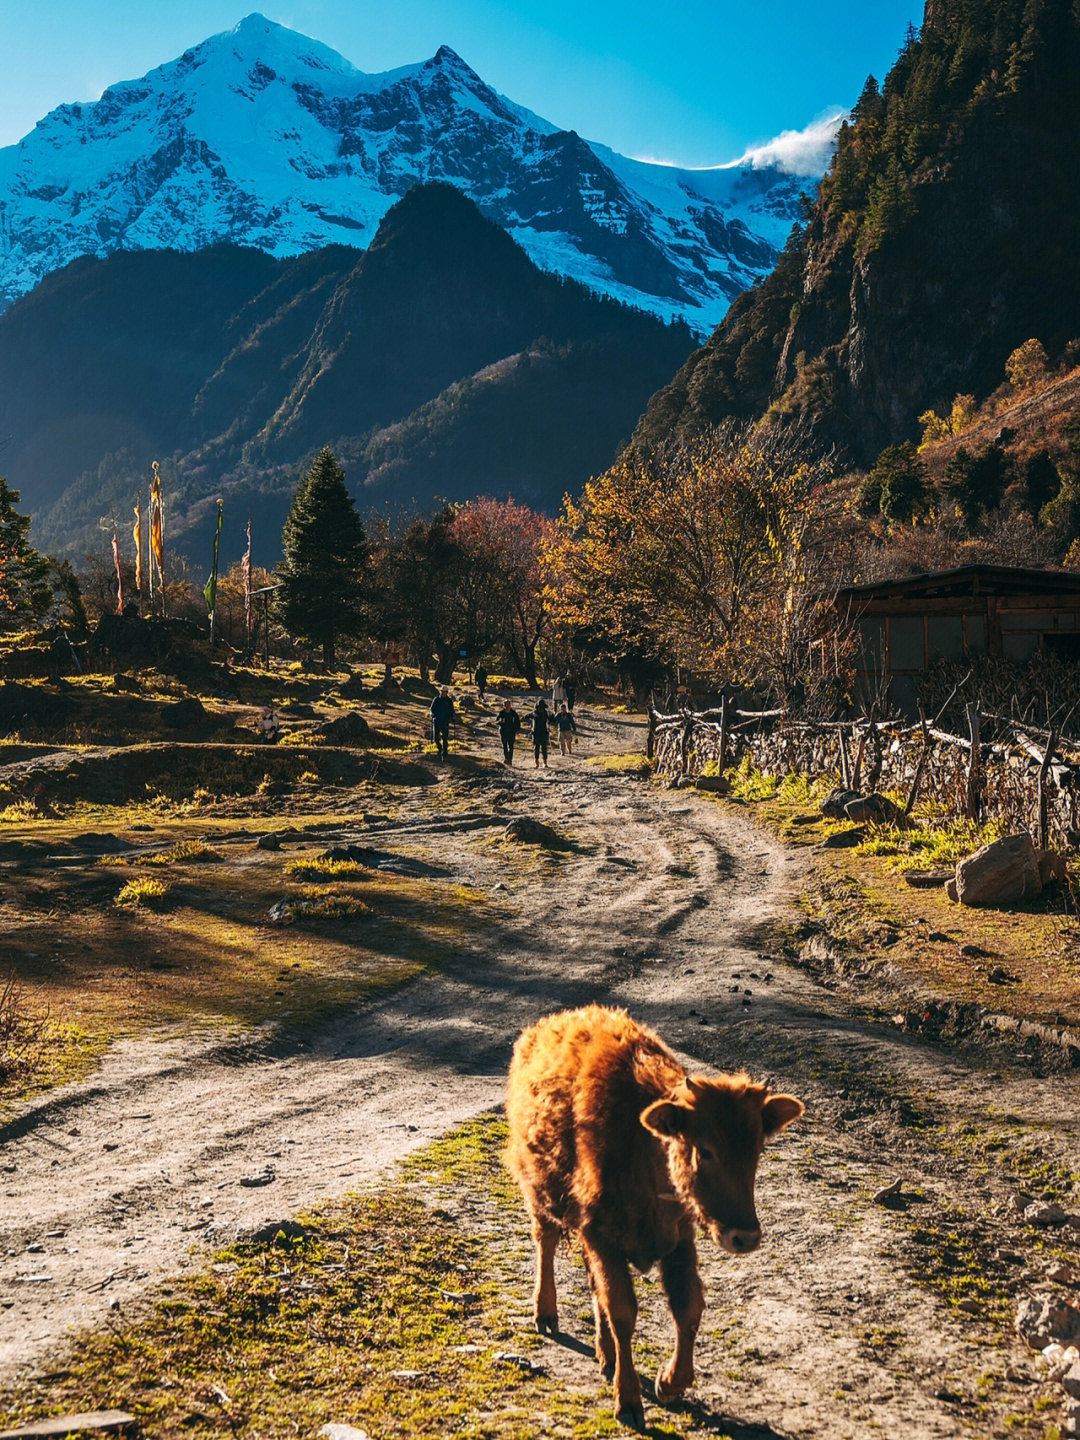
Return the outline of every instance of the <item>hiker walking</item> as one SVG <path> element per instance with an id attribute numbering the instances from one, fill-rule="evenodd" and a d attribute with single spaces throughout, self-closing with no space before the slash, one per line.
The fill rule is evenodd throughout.
<path id="1" fill-rule="evenodd" d="M 443 686 L 431 703 L 429 711 L 431 718 L 434 743 L 439 756 L 445 761 L 448 757 L 449 728 L 451 721 L 456 718 L 454 703 L 449 694 L 448 687 Z"/>
<path id="2" fill-rule="evenodd" d="M 479 701 L 483 702 L 485 698 L 488 679 L 488 673 L 481 662 L 477 665 L 474 676 Z"/>
<path id="3" fill-rule="evenodd" d="M 538 701 L 531 718 L 531 723 L 534 754 L 534 765 L 539 768 L 541 755 L 546 769 L 548 764 L 549 724 L 551 716 L 545 700 L 542 696 Z"/>
<path id="4" fill-rule="evenodd" d="M 521 726 L 521 718 L 508 697 L 497 715 L 497 723 L 503 750 L 505 765 L 513 766 L 513 756 L 516 737 Z"/>
<path id="5" fill-rule="evenodd" d="M 564 702 L 555 716 L 555 725 L 559 739 L 561 754 L 572 755 L 574 737 L 577 733 L 577 727 L 573 716 L 569 710 L 568 703 Z"/>
<path id="6" fill-rule="evenodd" d="M 577 685 L 576 678 L 573 672 L 568 670 L 564 678 L 564 688 L 566 697 L 566 701 L 569 711 L 573 714 Z"/>
<path id="7" fill-rule="evenodd" d="M 554 682 L 552 694 L 552 702 L 553 710 L 557 713 L 561 706 L 567 699 L 565 685 L 565 677 L 561 675 Z"/>

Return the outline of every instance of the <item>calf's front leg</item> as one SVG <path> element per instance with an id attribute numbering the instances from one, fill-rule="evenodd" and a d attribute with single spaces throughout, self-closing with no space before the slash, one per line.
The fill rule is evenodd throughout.
<path id="1" fill-rule="evenodd" d="M 694 1380 L 693 1349 L 704 1306 L 704 1297 L 697 1266 L 695 1241 L 690 1235 L 660 1261 L 662 1281 L 676 1325 L 676 1344 L 671 1360 L 659 1370 L 656 1381 L 656 1396 L 659 1401 L 665 1402 L 682 1396 Z"/>
<path id="2" fill-rule="evenodd" d="M 537 1270 L 534 1298 L 534 1313 L 536 1328 L 542 1334 L 556 1335 L 558 1331 L 557 1303 L 554 1270 L 554 1257 L 558 1239 L 558 1231 L 534 1215 L 533 1220 L 533 1234 L 536 1248 Z"/>
<path id="3" fill-rule="evenodd" d="M 639 1431 L 644 1429 L 645 1421 L 640 1384 L 632 1356 L 632 1339 L 637 1313 L 637 1303 L 628 1263 L 622 1255 L 587 1232 L 582 1233 L 583 1250 L 595 1285 L 595 1302 L 601 1319 L 605 1321 L 614 1347 L 614 1367 L 613 1384 L 615 1415 L 618 1422 Z"/>

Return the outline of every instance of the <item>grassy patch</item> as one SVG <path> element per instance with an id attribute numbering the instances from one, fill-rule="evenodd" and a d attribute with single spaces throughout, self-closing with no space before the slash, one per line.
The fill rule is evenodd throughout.
<path id="1" fill-rule="evenodd" d="M 167 900 L 171 892 L 171 887 L 167 882 L 154 878 L 138 878 L 127 882 L 118 893 L 113 903 L 118 907 L 132 909 L 141 907 L 160 908 Z"/>
<path id="2" fill-rule="evenodd" d="M 196 864 L 221 863 L 225 857 L 218 851 L 199 840 L 190 840 L 181 842 L 166 850 L 135 857 L 129 862 L 133 865 L 163 867 L 181 863 Z"/>
<path id="3" fill-rule="evenodd" d="M 322 859 L 315 859 L 299 859 L 289 862 L 285 868 L 286 874 L 302 879 L 317 881 L 340 881 L 363 878 L 372 873 L 359 861 Z"/>
<path id="4" fill-rule="evenodd" d="M 626 752 L 617 754 L 591 756 L 585 761 L 588 766 L 599 768 L 609 773 L 636 776 L 644 778 L 652 774 L 655 769 L 655 761 L 651 760 L 642 752 Z"/>
<path id="5" fill-rule="evenodd" d="M 315 1435 L 326 1422 L 351 1424 L 381 1437 L 457 1437 L 485 1440 L 542 1435 L 586 1439 L 616 1434 L 606 1385 L 584 1364 L 589 1386 L 575 1392 L 527 1359 L 541 1348 L 537 1337 L 511 1320 L 508 1309 L 521 1278 L 506 1266 L 504 1220 L 499 1220 L 502 1247 L 485 1228 L 514 1199 L 499 1160 L 505 1129 L 490 1117 L 468 1124 L 407 1164 L 405 1180 L 299 1218 L 303 1232 L 222 1249 L 195 1274 L 158 1287 L 140 1306 L 79 1341 L 69 1356 L 54 1361 L 48 1374 L 0 1392 L 0 1425 L 13 1426 L 50 1414 L 118 1406 L 135 1414 L 145 1432 L 167 1440 L 185 1436 L 289 1437 Z M 445 1189 L 447 1201 L 467 1197 L 471 1213 L 459 1221 L 438 1203 Z M 514 1242 L 527 1257 L 529 1248 L 523 1217 L 515 1203 Z M 492 1216 L 490 1186 L 499 1186 Z M 657 1434 L 683 1433 L 664 1424 Z"/>

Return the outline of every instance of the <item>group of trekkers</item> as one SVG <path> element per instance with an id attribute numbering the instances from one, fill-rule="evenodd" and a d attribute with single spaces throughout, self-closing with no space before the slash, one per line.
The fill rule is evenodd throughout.
<path id="1" fill-rule="evenodd" d="M 550 708 L 545 697 L 540 697 L 526 721 L 507 697 L 496 715 L 496 724 L 502 746 L 505 765 L 512 766 L 517 737 L 524 724 L 528 725 L 532 739 L 535 768 L 547 767 L 552 731 L 557 735 L 562 755 L 572 755 L 574 738 L 578 731 L 573 712 L 577 686 L 571 671 L 555 680 Z M 448 759 L 450 725 L 457 718 L 454 703 L 447 686 L 443 686 L 431 703 L 430 710 L 434 743 L 440 758 Z M 482 703 L 485 699 L 488 676 L 482 665 L 477 667 L 474 677 L 478 698 Z"/>

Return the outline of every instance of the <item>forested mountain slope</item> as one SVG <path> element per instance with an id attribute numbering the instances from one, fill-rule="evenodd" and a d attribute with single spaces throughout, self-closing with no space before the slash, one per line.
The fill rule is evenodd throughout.
<path id="1" fill-rule="evenodd" d="M 868 462 L 887 444 L 917 437 L 919 414 L 948 406 L 958 391 L 983 396 L 999 385 L 1008 354 L 1034 335 L 1054 359 L 1080 330 L 1080 193 L 1075 178 L 1080 139 L 1080 13 L 1071 0 L 928 0 L 921 33 L 912 31 L 883 86 L 869 80 L 851 119 L 839 133 L 836 152 L 806 226 L 765 282 L 735 300 L 717 332 L 652 399 L 636 431 L 642 441 L 687 434 L 731 414 L 757 418 L 767 411 L 808 421 L 822 439 L 839 443 L 855 461 Z"/>
<path id="2" fill-rule="evenodd" d="M 492 493 L 553 509 L 565 492 L 608 464 L 653 389 L 682 362 L 692 345 L 690 333 L 538 270 L 508 236 L 449 185 L 417 186 L 387 214 L 366 253 L 334 246 L 286 261 L 227 245 L 188 255 L 160 250 L 79 261 L 49 278 L 0 317 L 0 433 L 9 438 L 4 471 L 35 515 L 37 543 L 69 550 L 97 542 L 99 519 L 125 515 L 154 458 L 161 460 L 170 497 L 170 530 L 175 539 L 195 525 L 218 493 L 256 511 L 265 532 L 279 526 L 292 488 L 311 454 L 327 443 L 336 449 L 366 503 L 404 505 Z"/>

